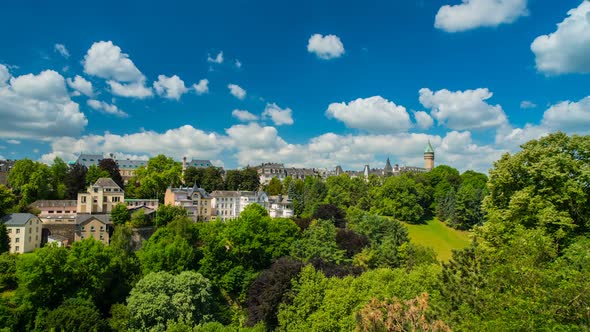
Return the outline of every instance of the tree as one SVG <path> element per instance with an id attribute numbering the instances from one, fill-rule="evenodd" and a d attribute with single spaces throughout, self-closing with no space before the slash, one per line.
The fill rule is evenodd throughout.
<path id="1" fill-rule="evenodd" d="M 129 210 L 125 204 L 121 203 L 116 205 L 112 208 L 111 213 L 111 219 L 114 225 L 116 226 L 123 225 L 130 220 L 131 216 Z"/>
<path id="2" fill-rule="evenodd" d="M 0 254 L 7 252 L 10 250 L 10 238 L 8 235 L 7 229 L 6 225 L 2 222 L 0 222 Z"/>
<path id="3" fill-rule="evenodd" d="M 317 206 L 313 214 L 312 218 L 316 219 L 331 220 L 333 221 L 336 227 L 340 228 L 344 228 L 346 224 L 346 216 L 344 212 L 336 205 L 332 204 L 323 204 Z"/>
<path id="4" fill-rule="evenodd" d="M 88 169 L 84 165 L 76 163 L 70 166 L 66 174 L 64 179 L 64 183 L 66 187 L 65 196 L 66 199 L 77 199 L 77 194 L 83 191 L 86 187 L 86 176 Z"/>
<path id="5" fill-rule="evenodd" d="M 45 164 L 34 162 L 29 159 L 22 159 L 15 163 L 8 176 L 8 181 L 13 190 L 13 192 L 21 197 L 19 204 L 19 210 L 25 210 L 29 204 L 40 199 L 48 199 L 50 196 L 50 173 L 49 168 Z"/>
<path id="6" fill-rule="evenodd" d="M 587 233 L 590 229 L 590 191 L 588 185 L 590 178 L 590 136 L 571 136 L 558 132 L 524 144 L 521 151 L 513 155 L 506 154 L 498 161 L 494 163 L 494 168 L 490 170 L 488 183 L 489 195 L 484 199 L 483 208 L 488 217 L 483 237 L 491 243 L 497 243 L 499 238 L 512 232 L 516 226 L 521 225 L 528 229 L 541 228 L 562 241 L 566 241 L 574 236 Z"/>
<path id="7" fill-rule="evenodd" d="M 14 194 L 7 188 L 3 185 L 0 184 L 0 217 L 2 217 L 7 214 L 9 210 L 13 207 L 16 201 L 16 198 Z"/>
<path id="8" fill-rule="evenodd" d="M 310 227 L 303 232 L 302 238 L 294 242 L 292 246 L 291 253 L 292 256 L 306 262 L 314 258 L 319 258 L 329 262 L 333 262 L 338 264 L 346 261 L 345 250 L 340 249 L 336 241 L 336 228 L 332 222 L 328 220 L 313 220 Z"/>
<path id="9" fill-rule="evenodd" d="M 199 168 L 192 166 L 185 168 L 183 179 L 185 185 L 190 186 L 196 185 L 201 186 L 202 186 L 205 176 L 205 168 Z"/>
<path id="10" fill-rule="evenodd" d="M 2 252 L 4 253 L 0 253 L 0 291 L 15 289 L 17 285 L 16 272 L 16 263 L 17 257 L 16 255 L 12 255 L 6 252 Z"/>
<path id="11" fill-rule="evenodd" d="M 420 204 L 422 198 L 420 194 L 423 192 L 420 188 L 423 184 L 417 184 L 409 175 L 402 175 L 387 178 L 382 186 L 374 188 L 376 200 L 375 204 L 371 211 L 380 215 L 389 216 L 411 223 L 418 223 L 424 215 L 424 210 Z"/>
<path id="12" fill-rule="evenodd" d="M 100 169 L 109 173 L 109 176 L 119 187 L 124 188 L 124 182 L 117 164 L 113 159 L 109 158 L 105 158 L 101 160 L 100 159 L 98 166 Z"/>
<path id="13" fill-rule="evenodd" d="M 145 213 L 144 209 L 140 208 L 131 214 L 129 224 L 133 227 L 145 227 L 151 225 L 151 219 Z"/>
<path id="14" fill-rule="evenodd" d="M 64 182 L 68 169 L 68 165 L 60 157 L 56 157 L 53 162 L 50 168 L 50 172 L 51 178 L 50 182 L 51 184 L 52 198 L 59 199 L 63 199 L 66 194 L 66 186 Z"/>
<path id="15" fill-rule="evenodd" d="M 91 301 L 79 298 L 72 298 L 66 300 L 57 308 L 53 310 L 46 316 L 44 328 L 48 330 L 61 331 L 85 332 L 88 331 L 108 331 L 106 321 L 104 321 L 96 307 Z"/>
<path id="16" fill-rule="evenodd" d="M 163 227 L 175 219 L 182 217 L 187 217 L 187 211 L 183 207 L 164 204 L 160 204 L 157 210 L 156 215 L 154 222 L 156 227 Z"/>
<path id="17" fill-rule="evenodd" d="M 260 186 L 258 174 L 256 168 L 248 167 L 241 170 L 229 170 L 226 172 L 225 185 L 225 190 L 235 190 L 254 191 L 258 190 Z"/>
<path id="18" fill-rule="evenodd" d="M 86 175 L 86 187 L 93 185 L 99 178 L 110 178 L 111 174 L 107 171 L 102 169 L 95 165 L 91 165 L 88 169 Z"/>
<path id="19" fill-rule="evenodd" d="M 190 326 L 201 324 L 211 320 L 210 314 L 212 287 L 210 281 L 197 272 L 191 271 L 184 271 L 177 275 L 173 275 L 167 272 L 150 273 L 140 280 L 131 292 L 127 302 L 129 317 L 129 324 L 132 329 L 143 330 L 165 330 L 169 324 L 181 322 Z"/>
<path id="20" fill-rule="evenodd" d="M 246 309 L 248 313 L 248 320 L 247 325 L 253 326 L 262 320 L 268 330 L 275 330 L 278 324 L 278 320 L 276 314 L 278 312 L 280 304 L 286 300 L 286 293 L 290 290 L 292 285 L 291 280 L 297 276 L 304 265 L 299 261 L 289 257 L 282 257 L 272 264 L 269 269 L 262 272 L 251 285 L 248 290 L 246 305 Z"/>
<path id="21" fill-rule="evenodd" d="M 128 192 L 138 197 L 159 197 L 160 201 L 163 202 L 165 190 L 169 187 L 178 187 L 182 182 L 181 176 L 182 174 L 182 167 L 180 163 L 175 161 L 171 158 L 163 155 L 159 155 L 149 159 L 146 166 L 142 166 L 137 169 L 133 178 L 129 180 L 129 186 L 134 188 Z"/>
<path id="22" fill-rule="evenodd" d="M 278 178 L 274 177 L 270 180 L 270 181 L 267 188 L 267 193 L 270 195 L 278 195 L 282 193 L 282 189 L 283 190 L 281 181 Z"/>

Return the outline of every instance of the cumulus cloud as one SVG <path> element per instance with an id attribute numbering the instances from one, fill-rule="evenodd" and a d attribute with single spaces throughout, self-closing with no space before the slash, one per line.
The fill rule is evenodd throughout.
<path id="1" fill-rule="evenodd" d="M 158 80 L 153 83 L 154 88 L 159 95 L 169 99 L 174 99 L 179 100 L 182 95 L 188 91 L 183 81 L 176 75 L 171 76 L 173 77 L 168 77 L 164 75 L 159 75 Z"/>
<path id="2" fill-rule="evenodd" d="M 99 111 L 106 114 L 118 116 L 116 117 L 128 117 L 129 115 L 125 112 L 121 110 L 115 105 L 106 103 L 106 102 L 95 100 L 90 98 L 87 102 L 88 106 L 95 110 Z"/>
<path id="3" fill-rule="evenodd" d="M 411 123 L 409 115 L 405 107 L 396 104 L 380 96 L 375 96 L 367 98 L 360 98 L 348 103 L 333 103 L 329 105 L 325 115 L 339 120 L 345 123 L 347 127 L 374 132 L 401 132 L 406 131 L 411 127 Z"/>
<path id="4" fill-rule="evenodd" d="M 67 78 L 67 83 L 69 87 L 89 97 L 93 97 L 94 93 L 92 83 L 88 81 L 84 78 L 78 75 L 76 75 L 73 80 L 71 78 Z"/>
<path id="5" fill-rule="evenodd" d="M 523 100 L 520 104 L 520 108 L 523 109 L 527 109 L 536 108 L 537 106 L 536 104 L 531 101 L 525 100 Z"/>
<path id="6" fill-rule="evenodd" d="M 209 81 L 206 79 L 202 79 L 197 83 L 199 84 L 193 84 L 193 88 L 198 95 L 201 95 L 209 92 L 209 86 L 208 88 Z"/>
<path id="7" fill-rule="evenodd" d="M 246 110 L 240 110 L 236 109 L 232 111 L 232 116 L 243 122 L 247 122 L 254 121 L 258 120 L 258 116 Z"/>
<path id="8" fill-rule="evenodd" d="M 262 114 L 263 117 L 271 119 L 275 125 L 279 126 L 282 125 L 291 125 L 295 122 L 292 117 L 292 110 L 289 108 L 281 109 L 277 104 L 273 103 L 268 103 L 265 108 L 264 112 Z"/>
<path id="9" fill-rule="evenodd" d="M 87 74 L 100 77 L 109 80 L 115 80 L 121 82 L 135 82 L 143 79 L 143 75 L 129 57 L 129 55 L 122 52 L 121 48 L 109 41 L 94 42 L 83 59 L 84 70 Z"/>
<path id="10" fill-rule="evenodd" d="M 139 81 L 125 84 L 112 80 L 107 81 L 113 94 L 118 96 L 125 97 L 137 98 L 142 99 L 153 96 L 153 92 L 150 87 L 146 87 L 144 79 Z"/>
<path id="11" fill-rule="evenodd" d="M 56 43 L 54 46 L 54 50 L 64 57 L 66 59 L 70 57 L 70 54 L 67 48 L 62 44 Z"/>
<path id="12" fill-rule="evenodd" d="M 501 24 L 512 23 L 522 16 L 528 16 L 527 0 L 462 0 L 462 4 L 452 5 L 445 5 L 440 8 L 435 17 L 435 27 L 450 32 L 457 32 L 464 31 L 481 27 L 495 27 Z"/>
<path id="13" fill-rule="evenodd" d="M 223 63 L 224 60 L 223 55 L 223 51 L 220 51 L 215 57 L 211 57 L 211 56 L 209 53 L 207 60 L 207 61 L 211 63 L 215 63 L 219 64 Z"/>
<path id="14" fill-rule="evenodd" d="M 245 90 L 238 85 L 234 84 L 229 84 L 228 87 L 229 90 L 232 95 L 237 98 L 241 100 L 243 100 L 246 96 L 246 90 Z"/>
<path id="15" fill-rule="evenodd" d="M 15 145 L 21 144 L 21 141 L 13 139 L 8 139 L 10 140 L 6 140 L 7 143 Z"/>
<path id="16" fill-rule="evenodd" d="M 438 123 L 446 126 L 451 129 L 457 130 L 474 129 L 482 129 L 500 126 L 507 123 L 507 118 L 501 106 L 489 104 L 485 101 L 494 95 L 486 88 L 480 88 L 475 90 L 455 91 L 453 92 L 445 89 L 434 92 L 427 88 L 423 88 L 419 90 L 419 100 L 424 107 L 431 109 L 431 115 Z"/>
<path id="17" fill-rule="evenodd" d="M 0 119 L 0 137 L 45 139 L 51 137 L 67 135 L 78 135 L 84 128 L 88 122 L 84 114 L 79 109 L 79 105 L 71 100 L 67 92 L 65 80 L 60 74 L 52 70 L 45 70 L 38 74 L 29 74 L 16 77 L 11 77 L 7 67 L 0 64 Z"/>
<path id="18" fill-rule="evenodd" d="M 427 112 L 421 111 L 414 111 L 414 117 L 419 128 L 422 129 L 428 129 L 433 126 L 434 122 L 432 118 Z"/>
<path id="19" fill-rule="evenodd" d="M 557 25 L 557 30 L 549 35 L 542 35 L 536 38 L 531 45 L 531 49 L 535 55 L 536 67 L 538 71 L 549 75 L 554 74 L 577 73 L 590 73 L 590 1 L 584 0 L 579 6 L 568 11 L 568 16 L 562 22 Z"/>
<path id="20" fill-rule="evenodd" d="M 320 34 L 315 34 L 310 37 L 307 47 L 308 52 L 316 54 L 320 58 L 325 60 L 329 60 L 335 58 L 341 57 L 345 52 L 343 44 L 338 36 L 334 35 L 328 35 L 324 36 Z"/>

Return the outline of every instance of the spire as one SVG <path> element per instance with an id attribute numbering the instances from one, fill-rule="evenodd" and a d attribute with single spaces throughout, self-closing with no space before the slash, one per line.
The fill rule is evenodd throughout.
<path id="1" fill-rule="evenodd" d="M 434 154 L 434 150 L 431 144 L 430 140 L 429 138 L 428 143 L 426 147 L 424 152 L 425 154 L 430 153 Z"/>
<path id="2" fill-rule="evenodd" d="M 391 165 L 390 160 L 388 157 L 386 163 L 384 170 L 387 173 L 391 173 L 393 170 Z"/>

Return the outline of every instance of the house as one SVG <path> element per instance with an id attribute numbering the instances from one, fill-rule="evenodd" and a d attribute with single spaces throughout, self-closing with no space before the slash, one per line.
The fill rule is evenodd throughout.
<path id="1" fill-rule="evenodd" d="M 268 210 L 269 206 L 269 200 L 268 196 L 265 192 L 247 191 L 215 191 L 211 193 L 212 199 L 212 206 L 214 210 L 214 215 L 224 221 L 237 218 L 239 215 L 249 204 L 256 203 Z"/>
<path id="2" fill-rule="evenodd" d="M 124 192 L 111 178 L 99 178 L 93 185 L 89 186 L 86 193 L 79 193 L 77 203 L 77 214 L 106 214 L 110 213 L 113 207 L 120 203 L 124 203 Z"/>
<path id="3" fill-rule="evenodd" d="M 167 188 L 164 201 L 165 205 L 179 206 L 183 207 L 187 212 L 189 217 L 190 217 L 195 221 L 209 221 L 213 215 L 211 202 L 212 198 L 204 189 L 195 185 L 194 187 Z"/>
<path id="4" fill-rule="evenodd" d="M 80 241 L 84 239 L 91 238 L 102 242 L 106 245 L 108 245 L 110 240 L 110 236 L 112 229 L 112 223 L 108 214 L 97 214 L 93 215 L 85 214 L 76 216 L 76 230 L 74 236 L 74 241 Z"/>
<path id="5" fill-rule="evenodd" d="M 41 248 L 42 228 L 42 224 L 40 219 L 35 215 L 28 213 L 13 213 L 3 217 L 0 219 L 6 226 L 10 242 L 10 253 L 24 253 L 31 252 L 37 248 Z"/>
<path id="6" fill-rule="evenodd" d="M 268 210 L 270 217 L 275 218 L 290 218 L 294 216 L 293 204 L 291 199 L 287 196 L 279 195 L 277 196 L 269 196 L 269 205 Z"/>
<path id="7" fill-rule="evenodd" d="M 75 163 L 82 165 L 86 167 L 94 166 L 98 166 L 99 162 L 104 159 L 113 159 L 119 168 L 119 172 L 125 184 L 127 183 L 130 178 L 134 176 L 136 170 L 140 167 L 147 165 L 147 160 L 116 159 L 112 154 L 108 157 L 103 156 L 103 154 L 91 154 L 81 153 Z"/>
<path id="8" fill-rule="evenodd" d="M 157 199 L 125 199 L 124 202 L 126 204 L 128 209 L 133 209 L 139 207 L 143 207 L 148 208 L 153 210 L 157 210 L 159 206 L 159 200 Z"/>
<path id="9" fill-rule="evenodd" d="M 272 178 L 276 178 L 282 181 L 289 176 L 295 179 L 299 179 L 303 180 L 309 176 L 315 177 L 316 176 L 320 176 L 320 171 L 313 168 L 287 168 L 281 163 L 263 163 L 257 167 L 256 166 L 260 184 L 265 185 L 269 183 Z"/>
<path id="10" fill-rule="evenodd" d="M 70 223 L 75 223 L 77 204 L 77 200 L 38 200 L 29 205 L 32 207 L 39 210 L 41 212 L 37 215 L 43 223 L 59 222 Z"/>

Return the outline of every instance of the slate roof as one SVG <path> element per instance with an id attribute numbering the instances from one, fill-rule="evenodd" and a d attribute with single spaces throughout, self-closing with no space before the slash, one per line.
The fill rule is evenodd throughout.
<path id="1" fill-rule="evenodd" d="M 434 153 L 434 150 L 431 144 L 430 140 L 429 140 L 424 152 L 425 153 Z"/>
<path id="2" fill-rule="evenodd" d="M 223 191 L 215 190 L 217 191 L 213 191 L 211 194 L 212 197 L 238 197 L 240 196 L 240 192 L 236 191 Z"/>
<path id="3" fill-rule="evenodd" d="M 31 206 L 40 208 L 43 207 L 70 207 L 78 205 L 76 200 L 37 200 L 31 204 Z"/>
<path id="4" fill-rule="evenodd" d="M 212 166 L 211 161 L 209 160 L 203 160 L 193 159 L 189 162 L 187 162 L 186 166 L 189 167 L 203 168 Z"/>
<path id="5" fill-rule="evenodd" d="M 94 186 L 104 187 L 111 188 L 117 188 L 122 189 L 110 178 L 100 178 L 95 182 Z"/>
<path id="6" fill-rule="evenodd" d="M 12 213 L 5 216 L 0 219 L 7 226 L 24 226 L 29 220 L 33 218 L 38 218 L 34 215 L 29 213 Z"/>
<path id="7" fill-rule="evenodd" d="M 93 218 L 94 218 L 100 221 L 105 224 L 111 224 L 110 215 L 106 214 L 78 214 L 76 217 L 76 224 L 79 225 Z"/>

